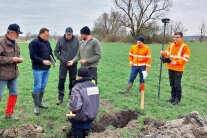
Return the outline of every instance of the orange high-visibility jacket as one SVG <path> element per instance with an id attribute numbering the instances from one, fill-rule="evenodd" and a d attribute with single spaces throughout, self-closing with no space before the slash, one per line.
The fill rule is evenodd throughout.
<path id="1" fill-rule="evenodd" d="M 138 46 L 137 44 L 135 45 L 133 45 L 130 50 L 129 55 L 129 62 L 130 66 L 145 66 L 146 64 L 146 69 L 150 69 L 151 61 L 151 53 L 149 47 L 147 47 L 147 46 L 143 44 L 142 46 Z"/>
<path id="2" fill-rule="evenodd" d="M 179 71 L 184 71 L 184 65 L 188 62 L 190 55 L 190 50 L 188 46 L 181 41 L 182 42 L 175 43 L 175 42 L 169 45 L 167 49 L 164 53 L 164 57 L 171 57 L 169 58 L 173 61 L 176 61 L 176 65 L 173 65 L 169 63 L 167 63 L 167 68 L 172 70 Z"/>

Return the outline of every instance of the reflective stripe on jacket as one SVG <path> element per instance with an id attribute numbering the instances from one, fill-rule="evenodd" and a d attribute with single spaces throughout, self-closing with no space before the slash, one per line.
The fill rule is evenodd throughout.
<path id="1" fill-rule="evenodd" d="M 181 41 L 182 42 L 175 43 L 175 42 L 169 45 L 167 49 L 164 53 L 164 57 L 171 57 L 169 58 L 173 61 L 176 61 L 176 65 L 173 65 L 169 63 L 167 63 L 167 68 L 172 70 L 179 71 L 184 71 L 184 65 L 188 62 L 190 55 L 190 51 L 188 46 Z"/>
<path id="2" fill-rule="evenodd" d="M 150 69 L 151 63 L 151 53 L 149 47 L 147 47 L 147 46 L 143 44 L 142 46 L 138 46 L 137 44 L 135 45 L 133 45 L 130 50 L 129 55 L 129 62 L 130 66 L 146 66 L 146 69 Z"/>

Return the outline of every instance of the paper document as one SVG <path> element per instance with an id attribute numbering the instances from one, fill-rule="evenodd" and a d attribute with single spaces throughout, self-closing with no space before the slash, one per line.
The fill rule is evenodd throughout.
<path id="1" fill-rule="evenodd" d="M 148 75 L 147 71 L 142 71 L 143 75 L 143 79 L 145 79 Z"/>

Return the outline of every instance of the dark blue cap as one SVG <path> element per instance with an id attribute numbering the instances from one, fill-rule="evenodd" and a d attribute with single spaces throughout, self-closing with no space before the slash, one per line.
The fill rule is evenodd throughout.
<path id="1" fill-rule="evenodd" d="M 18 32 L 16 33 L 21 34 L 24 33 L 20 31 L 20 29 L 19 25 L 15 24 L 10 24 L 8 28 L 8 31 Z"/>
<path id="2" fill-rule="evenodd" d="M 137 39 L 137 41 L 142 41 L 140 42 L 144 43 L 144 37 L 143 36 L 139 36 Z"/>
<path id="3" fill-rule="evenodd" d="M 87 68 L 82 66 L 78 69 L 78 76 L 83 77 L 89 77 L 90 76 Z"/>
<path id="4" fill-rule="evenodd" d="M 82 34 L 90 35 L 90 29 L 86 26 L 84 27 L 80 30 L 81 35 Z"/>
<path id="5" fill-rule="evenodd" d="M 71 27 L 67 27 L 65 31 L 65 34 L 69 34 L 69 35 L 73 34 L 73 29 Z"/>

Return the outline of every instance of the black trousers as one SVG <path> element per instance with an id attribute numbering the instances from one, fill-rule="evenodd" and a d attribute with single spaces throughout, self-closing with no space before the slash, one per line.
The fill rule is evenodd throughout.
<path id="1" fill-rule="evenodd" d="M 86 138 L 84 137 L 88 136 L 90 130 L 88 129 L 81 129 L 73 126 L 72 129 L 72 136 L 75 138 Z"/>
<path id="2" fill-rule="evenodd" d="M 94 79 L 97 86 L 97 81 L 98 77 L 97 72 L 97 67 L 90 67 L 88 68 L 89 74 L 91 77 L 93 81 Z"/>
<path id="3" fill-rule="evenodd" d="M 171 96 L 175 98 L 178 98 L 180 101 L 182 93 L 181 81 L 183 72 L 181 71 L 176 71 L 168 69 L 170 70 L 168 70 L 170 83 L 171 89 Z"/>
<path id="4" fill-rule="evenodd" d="M 69 87 L 68 85 L 69 89 L 69 96 L 71 93 L 71 89 L 72 91 L 73 83 L 72 83 L 75 79 L 76 81 L 77 67 L 77 63 L 76 63 L 71 66 L 60 65 L 59 70 L 59 78 L 58 89 L 59 93 L 58 97 L 59 99 L 63 99 L 64 96 L 65 84 L 67 73 L 69 70 Z"/>

